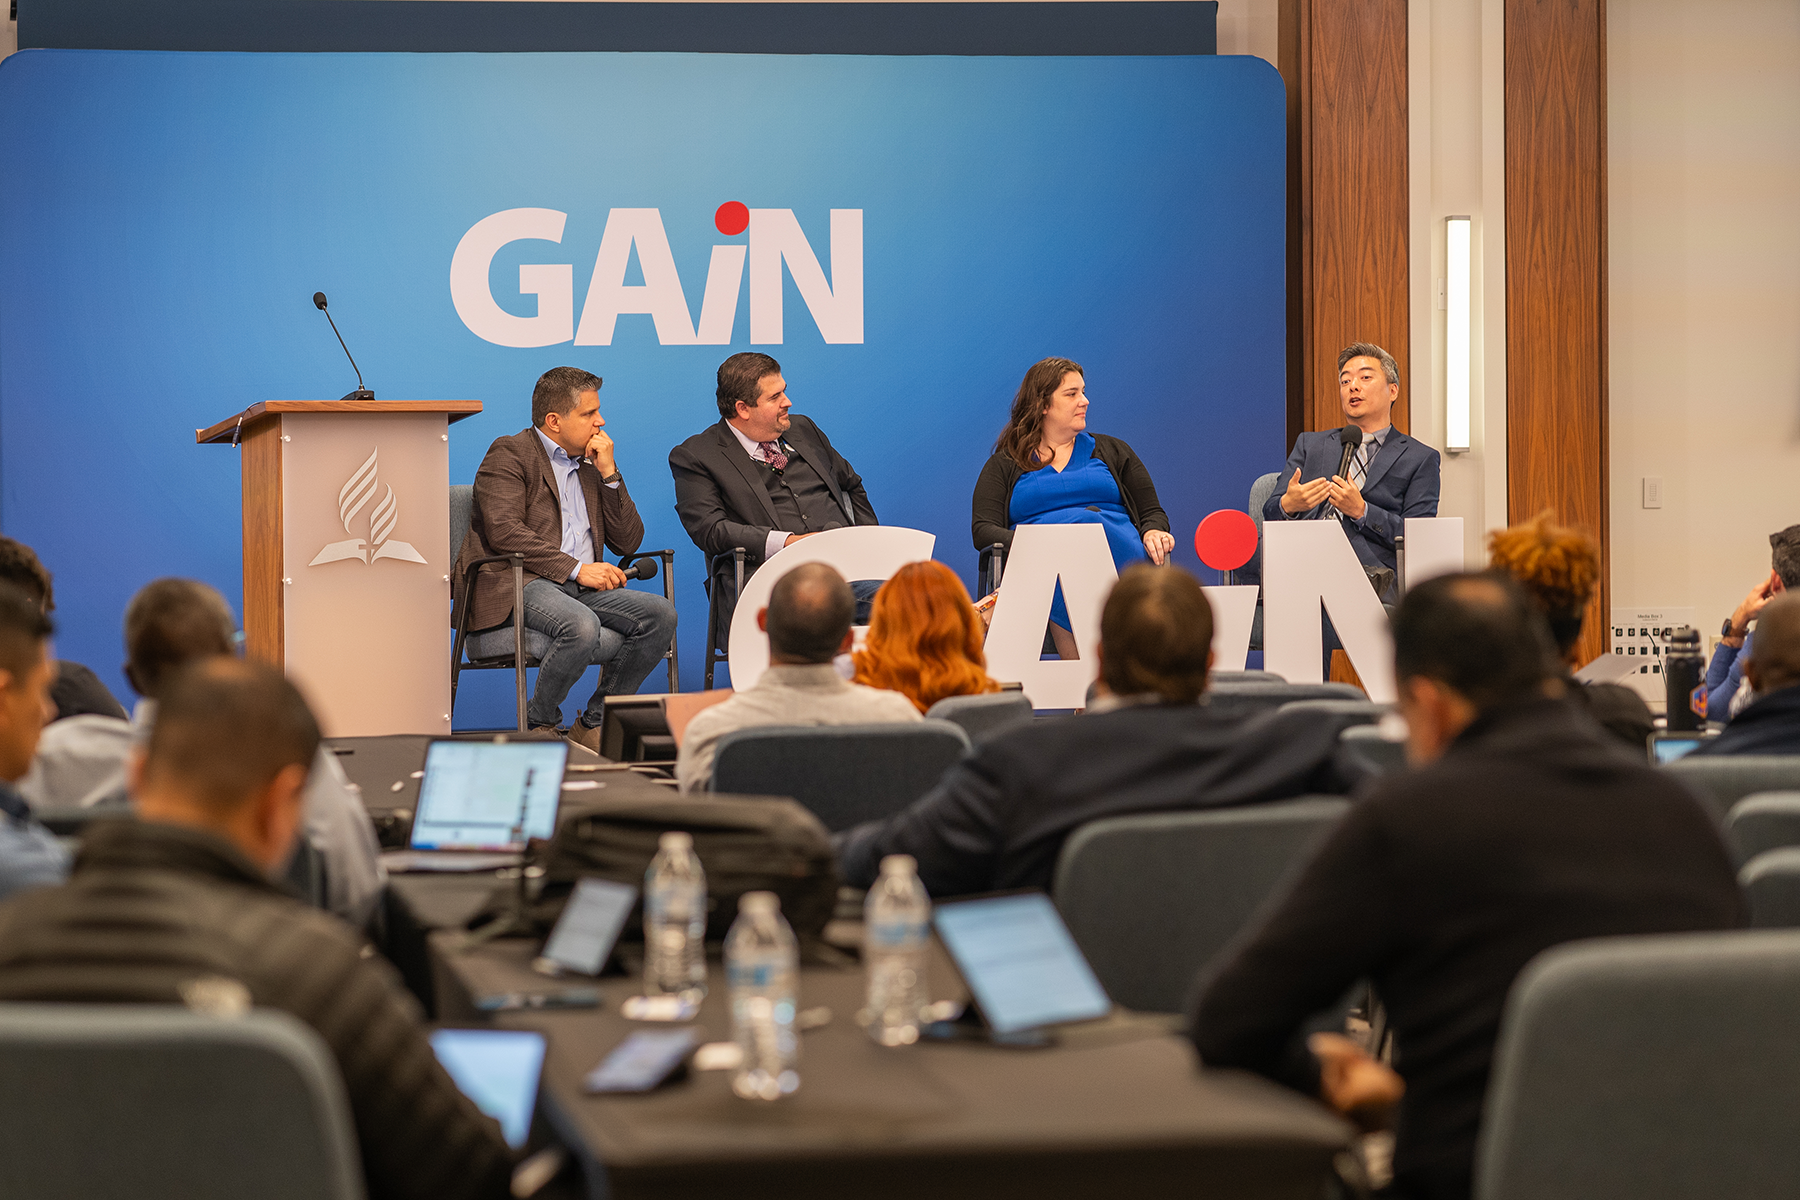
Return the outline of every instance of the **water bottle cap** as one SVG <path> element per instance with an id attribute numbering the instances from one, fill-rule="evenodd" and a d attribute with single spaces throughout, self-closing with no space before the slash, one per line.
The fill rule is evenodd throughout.
<path id="1" fill-rule="evenodd" d="M 665 851 L 688 851 L 692 849 L 693 842 L 691 834 L 687 832 L 672 831 L 663 833 L 659 839 L 659 849 Z"/>
<path id="2" fill-rule="evenodd" d="M 912 856 L 903 854 L 887 855 L 881 860 L 880 871 L 881 875 L 902 874 L 911 875 L 916 874 L 916 859 Z"/>
<path id="3" fill-rule="evenodd" d="M 742 913 L 758 914 L 779 912 L 780 906 L 779 898 L 775 893 L 766 891 L 756 891 L 743 894 L 740 898 L 739 908 Z"/>

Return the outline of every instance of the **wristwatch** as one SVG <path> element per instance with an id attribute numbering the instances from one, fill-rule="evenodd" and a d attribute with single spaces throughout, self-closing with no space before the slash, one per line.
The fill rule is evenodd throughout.
<path id="1" fill-rule="evenodd" d="M 1721 638 L 1735 638 L 1740 640 L 1748 635 L 1748 627 L 1742 633 L 1734 631 L 1734 625 L 1732 616 L 1727 616 L 1724 621 L 1721 632 Z"/>
<path id="2" fill-rule="evenodd" d="M 622 473 L 616 468 L 614 472 L 600 480 L 601 486 L 609 486 L 613 484 L 622 482 Z"/>

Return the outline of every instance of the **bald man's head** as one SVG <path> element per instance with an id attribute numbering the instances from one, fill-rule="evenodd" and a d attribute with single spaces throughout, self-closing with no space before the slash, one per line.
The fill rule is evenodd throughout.
<path id="1" fill-rule="evenodd" d="M 766 612 L 766 625 L 772 661 L 790 664 L 829 663 L 837 656 L 850 632 L 856 603 L 849 584 L 830 566 L 817 562 L 804 564 L 785 574 L 774 586 Z"/>
<path id="2" fill-rule="evenodd" d="M 1749 670 L 1755 690 L 1760 694 L 1800 685 L 1800 592 L 1786 591 L 1774 598 L 1761 610 L 1752 642 Z"/>

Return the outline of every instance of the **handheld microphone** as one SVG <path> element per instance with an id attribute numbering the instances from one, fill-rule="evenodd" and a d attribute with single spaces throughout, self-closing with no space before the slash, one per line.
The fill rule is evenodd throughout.
<path id="1" fill-rule="evenodd" d="M 314 292 L 312 299 L 316 308 L 325 313 L 330 324 L 355 372 L 358 380 L 358 389 L 342 397 L 340 402 L 351 401 L 375 401 L 375 394 L 364 386 L 360 371 L 336 327 L 327 307 L 327 296 L 322 292 Z"/>
<path id="2" fill-rule="evenodd" d="M 1363 439 L 1363 434 L 1360 428 L 1348 424 L 1339 431 L 1339 437 L 1343 448 L 1339 467 L 1335 475 L 1347 480 L 1350 465 L 1355 454 Z"/>
<path id="3" fill-rule="evenodd" d="M 627 579 L 633 579 L 645 581 L 655 578 L 658 573 L 658 560 L 654 557 L 639 558 L 631 567 L 621 568 Z"/>

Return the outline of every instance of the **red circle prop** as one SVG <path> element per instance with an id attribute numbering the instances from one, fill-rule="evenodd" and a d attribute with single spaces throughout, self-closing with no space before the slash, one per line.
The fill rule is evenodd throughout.
<path id="1" fill-rule="evenodd" d="M 1207 566 L 1220 570 L 1234 570 L 1248 562 L 1256 550 L 1258 533 L 1255 523 L 1247 513 L 1239 510 L 1218 510 L 1205 517 L 1196 529 L 1195 546 L 1198 556 Z"/>
<path id="2" fill-rule="evenodd" d="M 717 210 L 715 216 L 715 226 L 725 236 L 734 236 L 743 232 L 747 227 L 749 220 L 749 212 L 747 206 L 740 202 L 733 201 L 722 204 Z"/>

